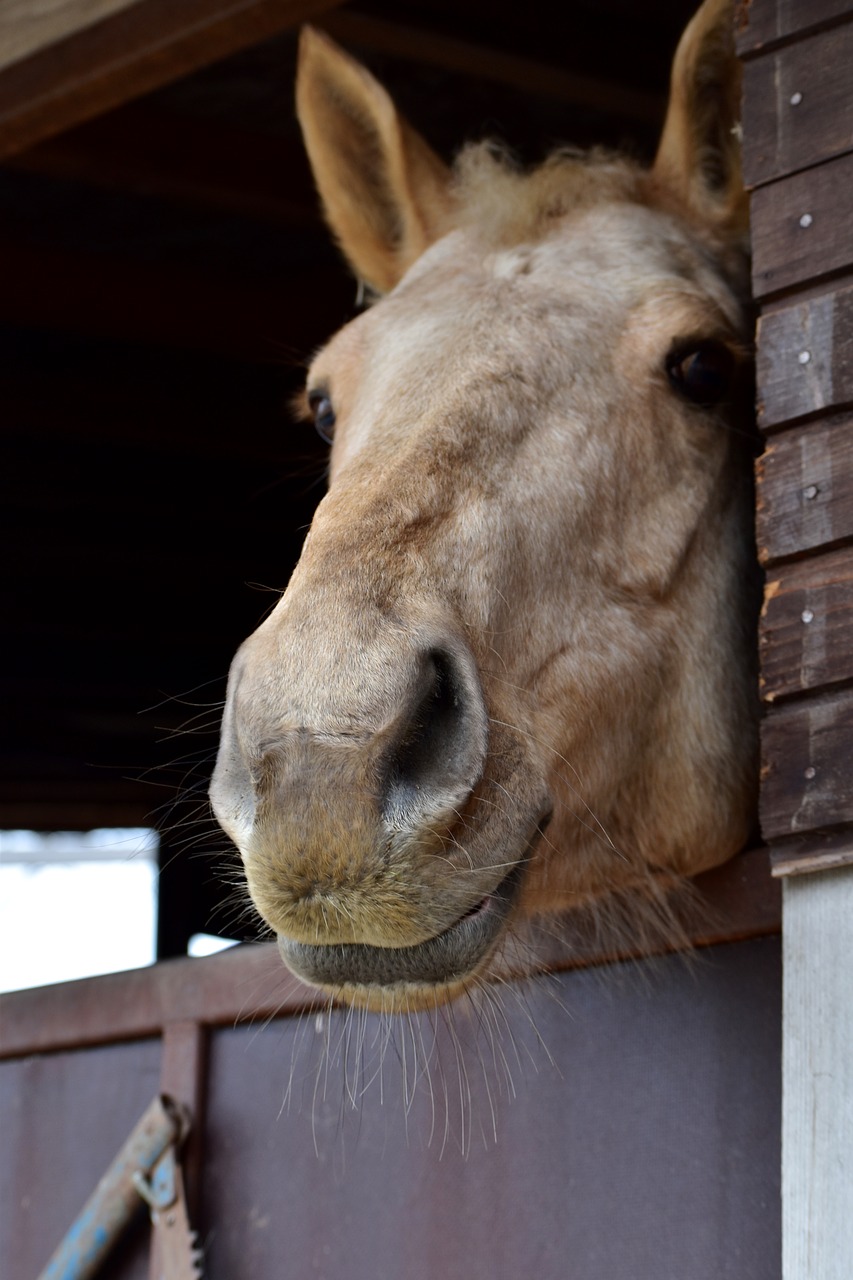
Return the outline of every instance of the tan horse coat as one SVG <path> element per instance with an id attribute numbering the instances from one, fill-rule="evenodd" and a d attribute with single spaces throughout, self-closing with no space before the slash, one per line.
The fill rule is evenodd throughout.
<path id="1" fill-rule="evenodd" d="M 329 220 L 356 272 L 384 297 L 331 340 L 310 368 L 306 391 L 322 426 L 335 421 L 330 484 L 284 598 L 235 659 L 212 798 L 219 820 L 241 849 L 251 896 L 298 973 L 358 1001 L 410 1004 L 444 998 L 489 970 L 513 922 L 633 892 L 639 899 L 728 857 L 743 843 L 752 822 L 755 747 L 750 470 L 746 431 L 745 230 L 734 127 L 737 86 L 729 5 L 710 0 L 685 33 L 674 67 L 671 103 L 657 160 L 650 172 L 613 156 L 560 154 L 529 175 L 485 147 L 467 149 L 452 174 L 403 120 L 370 74 L 316 32 L 303 35 L 298 88 L 300 119 Z"/>

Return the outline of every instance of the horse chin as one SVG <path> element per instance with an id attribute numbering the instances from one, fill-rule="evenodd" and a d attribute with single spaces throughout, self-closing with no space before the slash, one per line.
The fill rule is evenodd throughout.
<path id="1" fill-rule="evenodd" d="M 484 971 L 506 933 L 521 891 L 529 851 L 490 893 L 448 928 L 416 945 L 395 947 L 360 944 L 305 944 L 279 934 L 278 947 L 284 962 L 299 978 L 344 1002 L 377 1011 L 402 1012 L 439 1005 L 454 998 Z"/>

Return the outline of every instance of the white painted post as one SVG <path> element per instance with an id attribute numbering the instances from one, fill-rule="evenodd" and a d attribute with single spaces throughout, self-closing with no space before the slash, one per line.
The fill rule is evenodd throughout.
<path id="1" fill-rule="evenodd" d="M 784 992 L 783 1105 L 783 1280 L 851 1280 L 853 1276 L 853 865 L 833 870 L 785 877 L 783 899 Z"/>

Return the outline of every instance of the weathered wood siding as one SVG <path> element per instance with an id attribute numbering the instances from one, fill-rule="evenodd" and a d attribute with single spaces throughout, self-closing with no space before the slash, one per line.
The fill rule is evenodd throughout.
<path id="1" fill-rule="evenodd" d="M 765 436 L 765 452 L 758 465 L 758 544 L 767 579 L 760 637 L 763 703 L 761 820 L 777 875 L 853 861 L 853 415 L 853 6 L 849 3 L 793 3 L 789 0 L 753 0 L 741 10 L 738 48 L 744 60 L 744 176 L 752 190 L 753 284 L 758 307 L 758 423 Z"/>
<path id="2" fill-rule="evenodd" d="M 853 1272 L 853 1229 L 850 1212 L 853 1181 L 853 990 L 849 979 L 853 936 L 853 339 L 853 6 L 842 0 L 751 0 L 741 9 L 740 50 L 744 59 L 744 174 L 752 192 L 754 291 L 759 306 L 757 380 L 759 423 L 767 442 L 758 469 L 758 544 L 767 575 L 760 639 L 763 701 L 761 820 L 777 875 L 784 876 L 783 1117 L 783 1280 L 846 1280 Z"/>

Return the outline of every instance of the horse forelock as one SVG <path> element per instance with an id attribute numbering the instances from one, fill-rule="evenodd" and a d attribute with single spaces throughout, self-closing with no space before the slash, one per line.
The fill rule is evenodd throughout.
<path id="1" fill-rule="evenodd" d="M 454 225 L 462 227 L 475 226 L 483 240 L 498 247 L 539 240 L 551 234 L 557 222 L 569 214 L 611 201 L 645 202 L 649 178 L 641 166 L 626 157 L 598 148 L 587 152 L 563 147 L 550 154 L 542 164 L 528 170 L 520 165 L 510 151 L 491 141 L 469 144 L 459 153 L 454 166 Z"/>
<path id="2" fill-rule="evenodd" d="M 694 243 L 703 244 L 713 257 L 715 270 L 732 286 L 740 299 L 748 296 L 749 236 L 723 222 L 708 221 L 654 172 L 632 158 L 599 147 L 586 150 L 560 146 L 536 167 L 523 167 L 509 149 L 489 140 L 466 145 L 456 158 L 453 171 L 452 200 L 446 228 L 474 231 L 480 244 L 499 250 L 522 244 L 535 244 L 553 236 L 567 219 L 613 204 L 629 204 L 663 212 L 690 229 Z"/>

